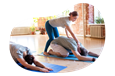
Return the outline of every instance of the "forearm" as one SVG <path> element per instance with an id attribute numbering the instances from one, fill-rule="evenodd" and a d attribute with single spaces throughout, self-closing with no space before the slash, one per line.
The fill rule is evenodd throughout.
<path id="1" fill-rule="evenodd" d="M 92 61 L 93 58 L 85 57 L 87 56 L 82 56 L 76 51 L 72 50 L 72 53 L 80 60 L 88 61 Z"/>
<path id="2" fill-rule="evenodd" d="M 69 32 L 74 39 L 77 43 L 78 45 L 79 42 L 75 35 L 69 26 L 65 25 L 66 27 L 66 31 L 70 31 Z"/>
<path id="3" fill-rule="evenodd" d="M 88 57 L 84 56 L 80 56 L 79 59 L 79 60 L 88 61 L 92 61 L 93 58 Z"/>
<path id="4" fill-rule="evenodd" d="M 39 62 L 37 61 L 34 62 L 35 65 L 40 67 L 45 68 L 45 66 Z"/>
<path id="5" fill-rule="evenodd" d="M 71 33 L 72 36 L 77 43 L 78 45 L 79 42 L 74 33 Z"/>
<path id="6" fill-rule="evenodd" d="M 41 67 L 37 67 L 32 65 L 27 64 L 23 67 L 25 67 L 32 70 L 41 71 Z"/>
<path id="7" fill-rule="evenodd" d="M 65 27 L 65 31 L 68 38 L 69 38 L 69 36 L 66 28 Z"/>
<path id="8" fill-rule="evenodd" d="M 99 57 L 99 55 L 92 52 L 89 52 L 88 55 Z"/>

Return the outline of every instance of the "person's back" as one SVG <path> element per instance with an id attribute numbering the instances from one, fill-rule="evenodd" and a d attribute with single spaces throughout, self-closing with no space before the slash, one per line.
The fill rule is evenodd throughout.
<path id="1" fill-rule="evenodd" d="M 69 51 L 69 54 L 73 54 L 71 50 L 78 51 L 77 48 L 77 44 L 75 40 L 74 39 L 62 36 L 59 37 L 55 39 L 51 42 L 51 45 L 50 45 L 53 50 L 53 51 L 58 52 L 63 56 L 65 55 L 68 56 L 68 53 Z M 81 47 L 80 45 L 81 54 L 80 52 L 80 54 L 84 56 L 87 56 L 88 52 L 80 42 Z M 52 51 L 48 52 L 51 53 L 51 52 Z M 56 44 L 58 45 L 55 45 Z M 67 49 L 64 49 L 65 48 Z M 68 51 L 68 52 L 67 52 L 67 51 Z"/>
<path id="2" fill-rule="evenodd" d="M 23 53 L 26 52 L 27 52 L 27 55 L 32 55 L 32 53 L 31 53 L 29 48 L 26 47 L 19 44 L 18 44 L 11 42 L 10 43 L 10 52 L 15 62 L 16 61 L 17 63 L 17 58 L 23 58 Z"/>
<path id="3" fill-rule="evenodd" d="M 84 61 L 94 61 L 97 60 L 95 58 L 91 58 L 91 57 L 86 57 L 87 55 L 92 55 L 92 56 L 95 56 L 98 57 L 99 55 L 97 55 L 97 54 L 90 52 L 85 49 L 85 47 L 80 43 L 80 50 L 81 52 L 80 52 L 77 50 L 77 44 L 76 41 L 73 39 L 72 38 L 67 38 L 68 37 L 61 36 L 57 38 L 52 41 L 51 44 L 56 44 L 68 49 L 70 49 L 72 52 L 78 58 L 78 60 L 84 60 Z M 56 48 L 55 47 L 53 52 L 54 52 L 54 55 L 55 55 L 55 50 Z M 57 51 L 57 53 L 60 53 L 60 54 L 63 55 L 61 54 L 61 51 Z M 51 51 L 52 52 L 52 51 Z M 50 53 L 50 52 L 49 52 Z M 53 54 L 53 53 L 52 53 Z"/>
<path id="4" fill-rule="evenodd" d="M 51 26 L 56 27 L 61 27 L 65 28 L 65 24 L 66 25 L 70 26 L 71 22 L 70 20 L 69 22 L 69 17 L 67 16 L 68 17 L 63 17 L 55 19 L 49 20 L 49 24 L 50 22 Z"/>
<path id="5" fill-rule="evenodd" d="M 57 44 L 63 46 L 63 47 L 68 49 L 72 49 L 76 51 L 77 51 L 77 44 L 75 40 L 74 39 L 62 36 L 59 37 L 55 39 L 50 43 L 55 44 Z"/>

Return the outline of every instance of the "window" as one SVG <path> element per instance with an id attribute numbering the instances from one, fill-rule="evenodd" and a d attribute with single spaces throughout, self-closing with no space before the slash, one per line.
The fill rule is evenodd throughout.
<path id="1" fill-rule="evenodd" d="M 104 23 L 103 17 L 102 16 L 99 10 L 94 7 L 94 23 Z M 99 22 L 95 21 L 98 19 Z"/>

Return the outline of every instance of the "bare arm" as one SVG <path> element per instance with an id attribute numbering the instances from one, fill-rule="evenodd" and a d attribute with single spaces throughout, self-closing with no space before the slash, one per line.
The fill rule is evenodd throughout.
<path id="1" fill-rule="evenodd" d="M 69 32 L 77 43 L 79 43 L 79 42 L 75 35 L 69 26 L 65 25 L 66 27 L 66 31 L 70 31 Z"/>
<path id="2" fill-rule="evenodd" d="M 39 67 L 45 68 L 46 67 L 35 59 L 34 60 L 34 64 Z"/>
<path id="3" fill-rule="evenodd" d="M 99 55 L 92 52 L 88 52 L 88 55 L 95 56 L 95 57 L 99 57 Z"/>
<path id="4" fill-rule="evenodd" d="M 36 58 L 32 55 L 30 56 L 34 57 L 34 61 L 33 61 L 35 65 L 40 67 L 45 68 L 45 66 L 36 60 Z"/>
<path id="5" fill-rule="evenodd" d="M 66 28 L 65 27 L 65 31 L 68 38 L 69 38 L 68 32 Z"/>
<path id="6" fill-rule="evenodd" d="M 52 69 L 47 67 L 42 64 L 35 59 L 34 60 L 34 64 L 37 66 L 44 68 L 48 70 L 54 70 Z"/>
<path id="7" fill-rule="evenodd" d="M 29 64 L 22 58 L 17 58 L 18 61 L 25 67 L 29 69 L 34 70 L 45 72 L 50 72 L 48 70 L 40 67 L 33 66 Z"/>
<path id="8" fill-rule="evenodd" d="M 81 56 L 78 52 L 78 51 L 71 50 L 74 55 L 80 60 L 88 61 L 92 61 L 94 59 L 89 57 L 83 56 Z"/>
<path id="9" fill-rule="evenodd" d="M 66 28 L 72 36 L 75 41 L 77 42 L 78 48 L 77 48 L 79 52 L 81 52 L 80 49 L 80 45 L 78 40 L 73 32 L 69 26 L 65 25 L 66 27 Z"/>

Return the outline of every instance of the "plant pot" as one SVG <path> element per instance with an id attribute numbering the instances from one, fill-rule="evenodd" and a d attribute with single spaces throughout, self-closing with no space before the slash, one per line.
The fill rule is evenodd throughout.
<path id="1" fill-rule="evenodd" d="M 45 31 L 43 29 L 42 31 L 41 29 L 40 34 L 45 35 Z"/>
<path id="2" fill-rule="evenodd" d="M 36 34 L 34 33 L 36 32 L 31 32 L 32 35 Z"/>
<path id="3" fill-rule="evenodd" d="M 39 33 L 40 35 L 40 31 L 39 31 L 34 32 L 38 35 Z"/>
<path id="4" fill-rule="evenodd" d="M 45 28 L 39 28 L 40 32 L 40 34 L 45 35 L 46 33 L 46 32 Z"/>

